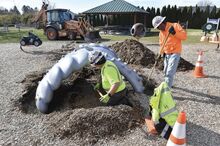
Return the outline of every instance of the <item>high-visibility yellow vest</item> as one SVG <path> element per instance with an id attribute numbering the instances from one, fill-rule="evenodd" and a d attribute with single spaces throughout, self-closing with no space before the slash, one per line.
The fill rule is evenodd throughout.
<path id="1" fill-rule="evenodd" d="M 106 61 L 104 65 L 102 66 L 101 71 L 102 80 L 102 84 L 103 90 L 104 88 L 107 92 L 111 87 L 112 85 L 118 82 L 120 82 L 120 84 L 117 90 L 116 89 L 116 93 L 125 89 L 126 85 L 122 78 L 122 76 L 119 71 L 117 67 L 114 63 L 110 61 Z"/>
<path id="2" fill-rule="evenodd" d="M 170 89 L 167 84 L 166 82 L 162 82 L 159 87 L 155 88 L 154 93 L 154 95 L 150 97 L 150 104 L 152 108 L 152 119 L 155 123 L 156 124 L 158 123 L 160 118 L 162 118 L 166 121 L 168 125 L 173 126 L 175 126 L 174 125 L 176 121 L 178 116 L 178 112 L 176 108 L 176 104 L 173 99 L 171 93 Z"/>

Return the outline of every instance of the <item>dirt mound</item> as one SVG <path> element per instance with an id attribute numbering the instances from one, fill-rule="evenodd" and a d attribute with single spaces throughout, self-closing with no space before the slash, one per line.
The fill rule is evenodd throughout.
<path id="1" fill-rule="evenodd" d="M 135 40 L 131 39 L 127 39 L 124 41 L 119 43 L 117 42 L 109 47 L 115 50 L 115 51 L 121 59 L 129 64 L 147 66 L 145 67 L 149 68 L 153 67 L 154 64 L 157 56 L 151 50 L 146 47 L 141 43 Z M 192 70 L 194 67 L 194 65 L 187 61 L 182 58 L 181 57 L 180 62 L 177 71 L 185 71 Z M 163 59 L 161 59 L 158 63 L 157 67 L 159 70 L 163 70 Z"/>
<path id="2" fill-rule="evenodd" d="M 100 105 L 100 103 L 97 97 L 97 93 L 93 91 L 92 83 L 90 83 L 85 79 L 88 78 L 95 80 L 99 77 L 93 76 L 98 74 L 97 70 L 87 69 L 89 68 L 85 68 L 80 72 L 76 72 L 69 77 L 68 79 L 62 81 L 62 83 L 60 87 L 55 91 L 54 92 L 53 100 L 51 102 L 49 106 L 50 112 L 54 110 L 66 110 L 70 108 L 88 108 L 95 107 Z M 23 84 L 23 89 L 22 96 L 16 101 L 15 102 L 16 107 L 18 107 L 22 112 L 27 113 L 38 113 L 38 110 L 36 109 L 35 102 L 35 98 L 36 91 L 38 84 L 38 82 L 41 81 L 46 72 L 47 69 L 43 69 L 40 71 L 36 71 L 31 73 L 27 75 L 21 83 Z M 91 95 L 91 98 L 87 98 L 90 97 Z"/>
<path id="3" fill-rule="evenodd" d="M 116 136 L 123 136 L 128 130 L 133 128 L 143 123 L 143 109 L 141 109 L 140 102 L 138 102 L 139 95 L 137 93 L 135 96 L 131 90 L 128 94 L 128 98 L 134 98 L 134 100 L 131 100 L 135 107 L 133 108 L 123 105 L 111 107 L 107 107 L 102 105 L 99 100 L 99 95 L 94 91 L 92 86 L 99 77 L 98 69 L 97 71 L 89 67 L 85 67 L 82 71 L 74 73 L 67 79 L 63 81 L 59 89 L 57 89 L 54 93 L 53 99 L 49 105 L 49 109 L 51 114 L 44 118 L 52 117 L 46 120 L 49 126 L 47 129 L 50 134 L 54 136 L 58 137 L 62 139 L 68 138 L 72 139 L 81 145 L 88 145 L 95 144 L 98 140 L 108 138 L 113 138 Z M 34 99 L 36 90 L 38 83 L 43 77 L 45 75 L 46 69 L 37 72 L 33 72 L 25 77 L 25 79 L 21 82 L 24 84 L 24 88 L 23 95 L 15 103 L 19 110 L 27 114 L 39 114 L 39 112 L 36 108 Z"/>
<path id="4" fill-rule="evenodd" d="M 36 113 L 37 111 L 35 104 L 35 99 L 34 99 L 36 91 L 37 85 L 38 87 L 38 82 L 41 81 L 46 72 L 46 69 L 41 69 L 43 70 L 31 72 L 30 74 L 26 75 L 26 76 L 21 82 L 23 85 L 23 89 L 22 96 L 16 101 L 15 102 L 15 107 L 16 107 L 20 108 L 18 109 L 25 113 Z"/>
<path id="5" fill-rule="evenodd" d="M 154 55 L 155 56 L 153 52 L 147 48 L 141 43 L 135 40 L 131 39 L 127 39 L 124 41 L 119 43 L 117 42 L 114 44 L 110 46 L 117 54 L 123 61 L 129 64 L 137 65 L 141 65 L 149 67 L 152 67 L 152 63 L 153 65 L 155 61 Z"/>
<path id="6" fill-rule="evenodd" d="M 63 80 L 61 86 L 55 91 L 54 92 L 53 100 L 51 102 L 49 106 L 50 112 L 55 111 L 53 110 L 64 111 L 69 109 L 84 108 L 93 108 L 99 106 L 101 106 L 98 93 L 93 90 L 93 87 L 98 80 L 100 79 L 100 75 L 99 70 L 94 69 L 90 67 L 85 67 L 82 71 L 73 73 L 70 77 L 65 80 Z M 15 102 L 16 107 L 23 112 L 28 114 L 32 113 L 36 114 L 40 112 L 36 109 L 35 102 L 35 96 L 38 83 L 42 79 L 45 74 L 47 69 L 42 69 L 41 71 L 33 72 L 30 74 L 26 75 L 25 79 L 21 82 L 23 85 L 23 93 L 21 97 Z M 142 76 L 143 78 L 144 85 L 146 89 L 145 92 L 146 94 L 150 95 L 154 89 L 157 83 L 153 80 L 148 81 L 145 76 Z M 128 88 L 133 94 L 133 90 L 131 86 L 127 81 Z M 132 94 L 130 97 L 131 101 L 133 97 L 133 95 Z M 139 97 L 134 97 L 137 98 Z"/>
<path id="7" fill-rule="evenodd" d="M 77 109 L 70 112 L 69 115 L 59 120 L 59 122 L 52 126 L 58 127 L 56 129 L 55 127 L 54 135 L 60 137 L 61 139 L 70 138 L 76 141 L 80 142 L 80 145 L 88 145 L 95 144 L 98 140 L 107 138 L 110 139 L 115 137 L 116 136 L 121 136 L 125 134 L 128 129 L 131 129 L 135 127 L 140 124 L 140 117 L 138 117 L 136 112 L 130 107 L 123 105 L 118 105 L 120 106 L 108 107 L 98 107 L 90 109 Z"/>

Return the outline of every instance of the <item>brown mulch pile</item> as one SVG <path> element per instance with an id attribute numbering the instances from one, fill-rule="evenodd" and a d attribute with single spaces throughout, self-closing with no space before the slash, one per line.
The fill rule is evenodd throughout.
<path id="1" fill-rule="evenodd" d="M 117 42 L 109 47 L 115 50 L 115 51 L 121 59 L 125 62 L 129 64 L 137 65 L 141 65 L 146 67 L 149 68 L 153 67 L 154 64 L 157 56 L 156 55 L 153 51 L 152 51 L 146 47 L 141 43 L 135 40 L 131 39 L 126 39 L 125 41 L 118 43 L 120 42 Z M 194 65 L 187 61 L 182 58 L 181 57 L 180 62 L 177 71 L 186 71 L 194 69 Z M 157 68 L 160 70 L 163 70 L 163 59 L 160 59 L 158 62 Z"/>

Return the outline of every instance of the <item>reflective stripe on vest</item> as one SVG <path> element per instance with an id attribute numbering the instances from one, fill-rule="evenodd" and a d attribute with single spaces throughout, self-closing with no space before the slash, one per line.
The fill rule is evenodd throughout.
<path id="1" fill-rule="evenodd" d="M 161 119 L 162 118 L 171 113 L 177 111 L 176 107 L 174 107 L 170 109 L 165 112 L 161 113 L 160 114 Z"/>
<path id="2" fill-rule="evenodd" d="M 166 125 L 162 131 L 160 135 L 163 137 L 164 137 L 169 127 L 169 125 L 167 123 Z"/>
<path id="3" fill-rule="evenodd" d="M 161 94 L 165 93 L 166 92 L 170 91 L 169 87 L 165 87 L 167 88 L 162 88 L 161 90 Z"/>

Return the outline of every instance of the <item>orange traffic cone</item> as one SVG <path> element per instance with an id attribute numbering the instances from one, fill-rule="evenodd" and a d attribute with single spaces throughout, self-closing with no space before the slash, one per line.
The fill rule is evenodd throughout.
<path id="1" fill-rule="evenodd" d="M 199 78 L 205 77 L 207 76 L 203 74 L 203 64 L 202 57 L 203 53 L 201 50 L 199 53 L 198 59 L 196 64 L 195 69 L 193 73 L 194 77 Z"/>
<path id="2" fill-rule="evenodd" d="M 180 112 L 178 116 L 177 120 L 174 126 L 168 141 L 166 146 L 186 146 L 186 116 L 185 112 Z"/>

